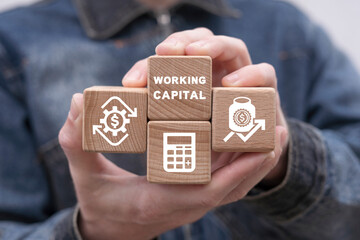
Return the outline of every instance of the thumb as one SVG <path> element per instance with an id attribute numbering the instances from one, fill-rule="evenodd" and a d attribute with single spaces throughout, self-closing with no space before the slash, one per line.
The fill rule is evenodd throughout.
<path id="1" fill-rule="evenodd" d="M 147 85 L 147 59 L 144 59 L 139 61 L 127 72 L 122 81 L 123 86 L 128 87 L 132 87 L 136 88 L 139 87 L 146 87 Z"/>
<path id="2" fill-rule="evenodd" d="M 78 174 L 79 173 L 87 175 L 93 173 L 107 172 L 107 170 L 111 169 L 109 165 L 116 166 L 108 161 L 102 154 L 96 153 L 84 152 L 82 149 L 82 137 L 83 101 L 83 94 L 78 93 L 73 96 L 71 106 L 67 119 L 58 136 L 60 144 L 69 162 L 70 167 L 72 174 L 74 171 Z"/>

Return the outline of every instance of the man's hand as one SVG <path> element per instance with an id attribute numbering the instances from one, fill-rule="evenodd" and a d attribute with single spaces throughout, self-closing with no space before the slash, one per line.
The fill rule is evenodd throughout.
<path id="1" fill-rule="evenodd" d="M 197 29 L 180 32 L 170 35 L 167 39 L 157 46 L 156 51 L 157 55 L 203 55 L 210 56 L 213 61 L 213 86 L 234 87 L 272 87 L 277 91 L 277 81 L 275 69 L 271 65 L 264 63 L 253 65 L 246 45 L 242 40 L 225 36 L 216 36 L 209 30 L 205 28 L 197 28 Z M 287 149 L 288 145 L 287 128 L 287 124 L 280 105 L 280 100 L 278 92 L 277 93 L 277 108 L 276 125 L 285 128 L 286 132 L 286 142 L 281 146 L 284 150 L 281 157 L 274 163 L 274 169 L 263 178 L 262 183 L 264 186 L 271 187 L 279 184 L 283 179 L 285 175 L 287 166 Z M 124 77 L 122 82 L 125 87 L 145 87 L 147 84 L 147 62 L 145 58 L 135 64 Z M 231 153 L 212 153 L 213 170 L 225 165 L 232 159 L 240 154 Z"/>
<path id="2" fill-rule="evenodd" d="M 85 239 L 149 239 L 168 230 L 184 224 L 192 222 L 202 217 L 208 211 L 215 207 L 242 199 L 257 183 L 262 180 L 271 184 L 280 180 L 284 169 L 276 170 L 279 166 L 278 162 L 287 145 L 287 133 L 286 124 L 279 105 L 276 133 L 276 146 L 274 151 L 267 153 L 213 153 L 212 166 L 212 181 L 206 185 L 164 185 L 148 183 L 145 177 L 133 174 L 118 167 L 108 160 L 101 154 L 83 152 L 81 146 L 82 124 L 82 109 L 83 99 L 81 94 L 74 94 L 68 118 L 59 134 L 59 141 L 68 159 L 72 177 L 74 182 L 81 213 L 79 225 L 81 233 Z M 158 55 L 208 55 L 213 58 L 214 70 L 213 78 L 215 85 L 232 86 L 271 86 L 276 88 L 276 79 L 275 72 L 272 67 L 266 64 L 252 65 L 246 46 L 241 40 L 222 36 L 214 36 L 208 29 L 196 29 L 189 31 L 175 33 L 158 46 L 156 50 Z M 124 86 L 141 87 L 146 86 L 146 60 L 137 63 L 124 78 L 123 82 Z"/>

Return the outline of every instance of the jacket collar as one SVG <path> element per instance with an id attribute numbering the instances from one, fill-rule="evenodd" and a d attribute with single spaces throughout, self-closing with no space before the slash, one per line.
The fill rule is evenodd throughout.
<path id="1" fill-rule="evenodd" d="M 77 8 L 80 20 L 88 36 L 94 39 L 105 39 L 112 36 L 121 30 L 127 25 L 141 15 L 152 10 L 134 0 L 74 0 L 75 4 Z M 225 1 L 227 0 L 180 0 L 176 6 L 183 4 L 187 4 L 199 7 L 211 13 L 221 16 L 225 16 L 236 17 L 239 13 L 231 8 Z"/>

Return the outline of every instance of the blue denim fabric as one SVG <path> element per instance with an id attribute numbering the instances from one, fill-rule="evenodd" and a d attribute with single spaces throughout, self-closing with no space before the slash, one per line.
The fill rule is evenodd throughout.
<path id="1" fill-rule="evenodd" d="M 335 48 L 324 32 L 299 11 L 290 5 L 279 1 L 264 0 L 238 1 L 232 0 L 232 9 L 240 11 L 240 18 L 225 17 L 191 6 L 185 5 L 172 10 L 172 31 L 178 31 L 202 26 L 211 29 L 214 33 L 236 37 L 244 40 L 248 47 L 254 63 L 267 62 L 275 67 L 278 78 L 278 86 L 283 108 L 289 122 L 290 134 L 289 161 L 286 178 L 280 185 L 272 189 L 253 189 L 245 199 L 216 209 L 194 224 L 184 226 L 163 234 L 162 239 L 360 239 L 360 191 L 360 77 L 348 59 Z M 154 47 L 166 37 L 166 31 L 162 31 L 151 14 L 141 16 L 129 22 L 121 31 L 109 38 L 99 41 L 91 40 L 81 26 L 74 6 L 70 0 L 53 0 L 0 14 L 0 239 L 76 239 L 76 200 L 66 159 L 57 141 L 57 135 L 67 116 L 72 94 L 94 85 L 121 85 L 121 78 L 136 61 L 154 54 Z M 111 154 L 107 156 L 121 167 L 139 174 L 145 174 L 145 154 Z"/>

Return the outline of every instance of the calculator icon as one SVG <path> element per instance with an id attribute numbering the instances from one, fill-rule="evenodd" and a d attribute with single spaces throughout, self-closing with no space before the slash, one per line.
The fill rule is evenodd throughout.
<path id="1" fill-rule="evenodd" d="M 196 151 L 195 153 L 196 133 L 163 133 L 163 167 L 166 172 L 192 172 L 195 170 L 196 162 Z"/>

